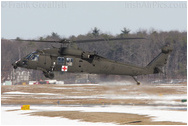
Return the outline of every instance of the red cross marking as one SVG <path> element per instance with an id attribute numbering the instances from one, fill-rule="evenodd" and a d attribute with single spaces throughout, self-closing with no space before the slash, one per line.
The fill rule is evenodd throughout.
<path id="1" fill-rule="evenodd" d="M 62 66 L 62 71 L 67 71 L 67 66 Z"/>

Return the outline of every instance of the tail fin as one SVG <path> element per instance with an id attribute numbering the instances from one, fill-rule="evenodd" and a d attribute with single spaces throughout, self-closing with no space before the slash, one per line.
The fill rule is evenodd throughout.
<path id="1" fill-rule="evenodd" d="M 168 57 L 169 55 L 172 51 L 172 46 L 171 48 L 169 44 L 167 45 L 165 45 L 162 49 L 161 53 L 150 62 L 146 67 L 150 72 L 148 73 L 154 74 L 162 72 L 162 70 L 160 68 L 164 66 L 167 62 Z"/>

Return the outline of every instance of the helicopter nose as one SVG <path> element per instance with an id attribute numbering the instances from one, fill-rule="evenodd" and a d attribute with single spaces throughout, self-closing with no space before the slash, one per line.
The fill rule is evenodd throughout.
<path id="1" fill-rule="evenodd" d="M 18 67 L 22 67 L 23 65 L 21 60 L 19 60 L 13 63 L 12 64 L 13 68 L 16 69 Z"/>
<path id="2" fill-rule="evenodd" d="M 17 69 L 18 65 L 17 64 L 18 61 L 17 61 L 13 63 L 12 64 L 13 68 L 16 69 Z"/>

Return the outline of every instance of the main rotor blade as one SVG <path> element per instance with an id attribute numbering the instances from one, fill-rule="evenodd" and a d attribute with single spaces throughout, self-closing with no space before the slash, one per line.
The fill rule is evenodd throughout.
<path id="1" fill-rule="evenodd" d="M 96 39 L 82 40 L 76 40 L 71 42 L 76 43 L 81 43 L 94 42 L 107 41 L 121 40 L 126 40 L 139 39 L 146 39 L 144 38 L 114 38 L 108 39 L 109 38 L 105 39 Z"/>
<path id="2" fill-rule="evenodd" d="M 64 44 L 69 43 L 80 43 L 95 42 L 105 41 L 109 41 L 120 40 L 118 41 L 122 40 L 126 40 L 141 39 L 146 39 L 144 38 L 113 38 L 109 39 L 111 38 L 107 39 L 109 38 L 105 39 L 106 38 L 102 39 L 95 39 L 81 40 L 70 40 L 66 39 L 58 40 L 51 40 L 53 41 L 49 40 L 26 40 L 18 39 L 20 40 L 14 39 L 12 40 L 21 41 L 36 42 L 40 42 L 55 43 L 66 43 Z"/>
<path id="3" fill-rule="evenodd" d="M 43 42 L 47 43 L 45 42 L 50 43 L 70 43 L 71 41 L 66 39 L 58 40 L 25 40 L 19 39 L 21 40 L 14 39 L 12 40 L 21 41 L 35 42 Z"/>

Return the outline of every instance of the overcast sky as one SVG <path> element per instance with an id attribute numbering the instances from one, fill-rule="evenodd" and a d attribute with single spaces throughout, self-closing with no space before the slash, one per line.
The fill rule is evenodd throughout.
<path id="1" fill-rule="evenodd" d="M 150 1 L 142 2 L 78 2 L 27 2 L 21 1 L 23 2 L 1 2 L 1 37 L 9 39 L 20 37 L 26 39 L 34 39 L 41 36 L 49 35 L 53 32 L 57 33 L 62 37 L 68 37 L 72 35 L 87 34 L 92 28 L 96 27 L 99 28 L 102 32 L 106 33 L 110 33 L 114 35 L 119 34 L 124 27 L 125 27 L 131 30 L 131 32 L 136 32 L 140 29 L 150 30 L 153 28 L 159 30 L 165 31 L 176 30 L 183 31 L 187 31 L 187 2 L 148 2 Z"/>

